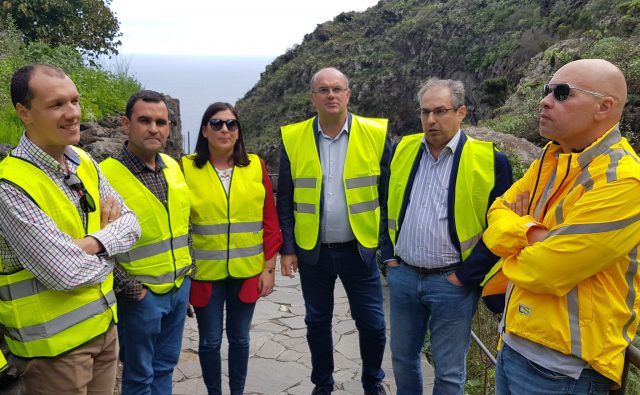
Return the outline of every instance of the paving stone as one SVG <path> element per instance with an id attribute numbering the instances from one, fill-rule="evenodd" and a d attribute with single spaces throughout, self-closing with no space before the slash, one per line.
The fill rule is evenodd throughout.
<path id="1" fill-rule="evenodd" d="M 258 357 L 270 359 L 275 359 L 286 349 L 280 344 L 269 340 L 263 344 L 261 348 L 254 354 Z"/>
<path id="2" fill-rule="evenodd" d="M 339 340 L 335 345 L 335 349 L 347 358 L 354 360 L 358 360 L 360 358 L 359 345 L 359 338 L 357 332 L 353 332 L 348 334 L 342 335 Z"/>
<path id="3" fill-rule="evenodd" d="M 207 390 L 202 379 L 194 379 L 192 380 L 188 380 L 177 383 L 174 383 L 172 391 L 173 395 L 207 395 Z"/>
<path id="4" fill-rule="evenodd" d="M 305 354 L 303 353 L 297 352 L 293 350 L 286 350 L 284 351 L 278 355 L 276 359 L 279 361 L 286 362 L 295 362 L 300 360 Z"/>
<path id="5" fill-rule="evenodd" d="M 311 370 L 311 359 L 306 337 L 306 327 L 304 323 L 305 310 L 298 276 L 292 279 L 283 277 L 277 271 L 275 292 L 257 303 L 252 323 L 249 368 L 246 386 L 244 393 L 248 395 L 309 395 L 314 387 L 309 378 Z M 335 290 L 334 320 L 332 329 L 335 348 L 334 355 L 336 390 L 332 395 L 363 394 L 360 382 L 361 366 L 358 337 L 354 322 L 351 318 L 349 306 L 344 289 L 338 280 Z M 201 375 L 197 352 L 199 335 L 195 318 L 186 318 L 180 361 L 173 377 L 174 383 L 173 395 L 194 395 L 207 394 Z M 391 356 L 388 340 L 382 367 L 386 374 L 384 384 L 389 394 L 394 394 L 396 390 L 391 367 Z M 228 395 L 228 341 L 224 335 L 221 347 L 223 393 Z M 422 363 L 425 394 L 430 394 L 433 386 L 433 371 L 424 358 Z M 388 304 L 388 288 L 383 286 L 384 308 L 388 328 L 389 309 Z"/>
<path id="6" fill-rule="evenodd" d="M 284 325 L 285 325 L 291 329 L 306 329 L 306 325 L 304 321 L 304 317 L 300 316 L 291 316 L 293 317 L 284 318 L 280 318 L 279 321 L 280 322 Z"/>
<path id="7" fill-rule="evenodd" d="M 256 325 L 252 325 L 251 331 L 255 333 L 256 332 L 264 332 L 272 334 L 278 334 L 282 332 L 287 331 L 289 328 L 272 321 L 267 321 L 269 322 L 261 323 Z"/>
<path id="8" fill-rule="evenodd" d="M 245 392 L 254 392 L 264 394 L 276 394 L 285 391 L 289 388 L 301 382 L 309 377 L 309 372 L 306 367 L 295 362 L 282 362 L 275 360 L 271 360 L 258 358 L 249 360 L 249 370 L 247 383 L 245 386 Z"/>

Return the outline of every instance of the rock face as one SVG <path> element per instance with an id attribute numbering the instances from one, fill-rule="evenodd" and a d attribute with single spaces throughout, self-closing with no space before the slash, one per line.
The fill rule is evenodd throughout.
<path id="1" fill-rule="evenodd" d="M 361 13 L 342 13 L 305 36 L 302 43 L 291 48 L 267 66 L 258 83 L 237 103 L 249 148 L 277 143 L 279 126 L 302 120 L 314 114 L 309 102 L 309 81 L 314 72 L 323 67 L 336 66 L 349 77 L 351 92 L 350 110 L 360 115 L 389 118 L 391 132 L 397 135 L 420 129 L 415 95 L 421 82 L 430 77 L 457 79 L 464 83 L 468 112 L 467 121 L 476 124 L 499 118 L 497 123 L 487 125 L 491 129 L 537 140 L 536 127 L 537 108 L 542 86 L 559 67 L 575 59 L 593 57 L 608 59 L 620 67 L 626 75 L 630 93 L 621 127 L 626 136 L 632 139 L 640 126 L 640 26 L 640 15 L 634 2 L 626 0 L 547 0 L 529 1 L 511 0 L 497 1 L 475 0 L 381 0 L 378 4 Z"/>
<path id="2" fill-rule="evenodd" d="M 119 116 L 113 116 L 104 119 L 96 123 L 85 123 L 81 124 L 81 137 L 79 146 L 91 154 L 94 159 L 99 162 L 116 153 L 120 150 L 123 144 L 127 139 L 123 133 Z M 182 154 L 183 140 L 180 124 L 180 107 L 179 100 L 174 98 L 168 97 L 169 111 L 169 116 L 171 123 L 171 132 L 167 143 L 164 152 L 175 159 L 179 159 Z"/>
<path id="3" fill-rule="evenodd" d="M 89 153 L 97 162 L 99 162 L 116 153 L 120 150 L 123 144 L 127 139 L 122 130 L 120 116 L 111 116 L 97 122 L 86 123 L 82 123 L 80 127 L 81 133 L 79 146 Z M 178 99 L 167 97 L 169 108 L 169 116 L 171 123 L 171 131 L 164 152 L 175 159 L 179 159 L 183 152 L 183 141 L 180 118 L 180 103 Z M 12 147 L 5 144 L 0 144 L 0 160 L 9 152 Z"/>

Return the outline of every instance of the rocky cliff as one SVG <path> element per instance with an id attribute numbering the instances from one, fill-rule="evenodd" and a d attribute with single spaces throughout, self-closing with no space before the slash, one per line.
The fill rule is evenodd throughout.
<path id="1" fill-rule="evenodd" d="M 628 79 L 630 96 L 622 126 L 623 132 L 635 142 L 634 132 L 640 127 L 639 105 L 640 71 L 640 2 L 625 0 L 384 0 L 362 13 L 342 13 L 305 36 L 302 43 L 293 47 L 267 67 L 259 82 L 237 103 L 249 147 L 268 158 L 277 148 L 278 126 L 314 115 L 308 101 L 310 76 L 321 67 L 336 66 L 348 75 L 352 91 L 351 110 L 359 114 L 390 118 L 390 131 L 397 135 L 420 130 L 415 94 L 421 81 L 431 76 L 463 80 L 467 89 L 468 122 L 537 141 L 537 106 L 542 86 L 561 65 L 578 58 L 601 57 L 620 65 Z"/>

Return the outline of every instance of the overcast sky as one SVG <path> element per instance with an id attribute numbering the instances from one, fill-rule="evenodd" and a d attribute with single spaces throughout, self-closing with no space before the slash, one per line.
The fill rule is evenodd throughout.
<path id="1" fill-rule="evenodd" d="M 231 56 L 278 56 L 294 45 L 301 43 L 304 35 L 313 31 L 318 24 L 332 19 L 341 12 L 350 11 L 362 11 L 376 4 L 378 0 L 229 0 L 225 1 L 207 0 L 113 0 L 110 7 L 115 13 L 120 23 L 122 45 L 118 50 L 124 54 L 179 54 Z"/>

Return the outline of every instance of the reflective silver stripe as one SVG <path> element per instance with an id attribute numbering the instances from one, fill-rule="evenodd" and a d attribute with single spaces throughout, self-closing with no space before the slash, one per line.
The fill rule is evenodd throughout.
<path id="1" fill-rule="evenodd" d="M 564 226 L 549 232 L 545 238 L 546 239 L 553 236 L 560 235 L 566 235 L 587 234 L 608 232 L 621 229 L 640 220 L 640 214 L 639 214 L 632 217 L 616 221 L 604 223 L 586 224 L 579 224 Z"/>
<path id="2" fill-rule="evenodd" d="M 9 337 L 17 341 L 26 342 L 42 339 L 49 338 L 67 329 L 88 319 L 103 313 L 116 303 L 116 299 L 112 290 L 102 298 L 97 299 L 92 302 L 78 308 L 42 324 L 37 324 L 21 328 L 16 328 L 6 327 L 6 332 Z M 107 302 L 105 305 L 105 298 Z"/>
<path id="3" fill-rule="evenodd" d="M 605 154 L 609 150 L 611 146 L 620 142 L 622 137 L 618 128 L 617 128 L 610 133 L 601 141 L 595 146 L 578 156 L 578 162 L 582 168 L 586 167 L 590 162 L 598 156 Z"/>
<path id="4" fill-rule="evenodd" d="M 227 230 L 230 233 L 235 233 L 258 232 L 262 230 L 263 225 L 262 221 L 257 221 L 255 222 L 244 222 L 228 224 L 204 225 L 193 225 L 192 230 L 193 234 L 202 235 L 214 235 L 227 234 Z"/>
<path id="5" fill-rule="evenodd" d="M 636 291 L 634 287 L 634 277 L 636 276 L 638 269 L 638 248 L 636 245 L 630 252 L 629 256 L 630 262 L 629 267 L 625 276 L 629 292 L 627 293 L 626 302 L 630 315 L 628 322 L 623 327 L 622 335 L 629 344 L 633 341 L 627 334 L 630 326 L 636 319 L 636 313 L 633 307 L 636 296 Z"/>
<path id="6" fill-rule="evenodd" d="M 557 167 L 553 169 L 553 172 L 547 183 L 543 192 L 534 211 L 534 218 L 538 219 L 539 218 L 550 195 L 552 191 L 555 181 L 557 173 Z"/>
<path id="7" fill-rule="evenodd" d="M 560 224 L 563 223 L 564 218 L 563 217 L 563 207 L 565 199 L 563 198 L 560 202 L 556 208 L 555 213 L 556 220 L 556 224 Z"/>
<path id="8" fill-rule="evenodd" d="M 193 258 L 201 260 L 227 260 L 227 250 L 195 250 L 193 253 Z M 229 259 L 249 257 L 257 255 L 263 252 L 263 245 L 262 244 L 252 247 L 238 248 L 229 250 L 228 255 Z"/>
<path id="9" fill-rule="evenodd" d="M 315 214 L 316 212 L 315 206 L 314 204 L 302 203 L 295 203 L 294 206 L 294 210 L 298 212 L 299 213 L 311 214 Z"/>
<path id="10" fill-rule="evenodd" d="M 369 201 L 353 204 L 349 206 L 349 207 L 351 214 L 357 214 L 365 212 L 372 211 L 379 207 L 379 203 L 378 199 L 377 199 Z"/>
<path id="11" fill-rule="evenodd" d="M 625 154 L 623 150 L 615 150 L 609 154 L 610 162 L 608 168 L 606 172 L 606 178 L 608 183 L 615 181 L 617 178 L 617 168 L 619 161 Z"/>
<path id="12" fill-rule="evenodd" d="M 228 224 L 224 224 L 208 225 L 198 225 L 194 224 L 192 227 L 192 233 L 195 235 L 212 235 L 227 234 Z"/>
<path id="13" fill-rule="evenodd" d="M 174 249 L 185 247 L 188 245 L 188 235 L 184 235 L 173 239 L 173 244 L 170 239 L 165 240 L 143 246 L 138 247 L 125 253 L 121 253 L 116 255 L 119 262 L 128 263 L 170 251 Z"/>
<path id="14" fill-rule="evenodd" d="M 293 180 L 294 189 L 295 188 L 316 188 L 317 183 L 317 179 L 315 178 L 297 178 Z"/>
<path id="15" fill-rule="evenodd" d="M 169 272 L 159 276 L 153 277 L 155 276 L 148 276 L 144 275 L 134 276 L 135 279 L 141 282 L 149 284 L 162 284 L 173 283 L 175 279 L 181 278 L 189 271 L 190 267 L 188 266 L 173 272 Z"/>
<path id="16" fill-rule="evenodd" d="M 471 248 L 475 246 L 480 240 L 482 238 L 483 232 L 482 230 L 481 232 L 464 241 L 460 242 L 461 251 L 466 251 Z"/>
<path id="17" fill-rule="evenodd" d="M 348 179 L 346 181 L 346 188 L 351 189 L 378 185 L 379 176 L 375 175 L 371 176 L 367 176 Z"/>
<path id="18" fill-rule="evenodd" d="M 388 219 L 388 225 L 389 229 L 396 231 L 397 231 L 397 223 L 395 219 Z"/>
<path id="19" fill-rule="evenodd" d="M 29 278 L 24 280 L 6 285 L 0 287 L 0 300 L 7 301 L 15 300 L 37 294 L 46 290 L 48 290 L 48 288 L 35 278 Z"/>
<path id="20" fill-rule="evenodd" d="M 571 354 L 580 358 L 582 358 L 582 345 L 581 332 L 579 322 L 579 313 L 578 290 L 576 286 L 567 294 L 567 306 L 569 317 L 569 323 L 571 339 Z"/>

